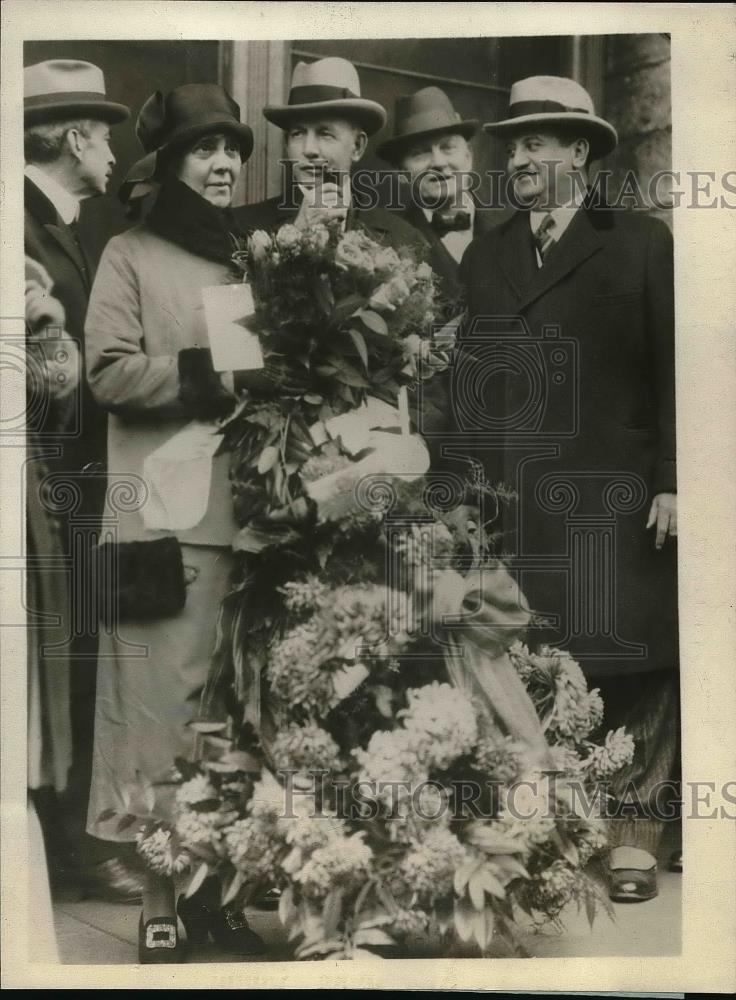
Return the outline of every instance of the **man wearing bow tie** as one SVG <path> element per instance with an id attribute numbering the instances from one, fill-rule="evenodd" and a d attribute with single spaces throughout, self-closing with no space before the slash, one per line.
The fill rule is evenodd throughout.
<path id="1" fill-rule="evenodd" d="M 24 98 L 25 204 L 24 237 L 26 255 L 50 281 L 50 288 L 39 288 L 36 279 L 30 283 L 37 294 L 50 299 L 51 294 L 63 308 L 66 330 L 82 356 L 84 323 L 95 266 L 80 238 L 77 226 L 81 203 L 105 193 L 115 160 L 110 145 L 110 128 L 128 118 L 130 109 L 107 98 L 102 70 L 88 62 L 58 58 L 24 68 Z M 62 433 L 51 412 L 36 430 L 34 456 L 46 471 L 67 478 L 80 501 L 71 515 L 58 515 L 66 555 L 74 558 L 72 605 L 76 627 L 64 653 L 70 657 L 73 758 L 61 819 L 55 797 L 45 786 L 36 791 L 43 826 L 52 830 L 50 843 L 58 851 L 56 873 L 82 885 L 86 891 L 121 901 L 134 901 L 141 891 L 139 879 L 105 849 L 84 834 L 91 757 L 97 636 L 90 610 L 82 606 L 81 586 L 87 594 L 90 552 L 103 503 L 106 423 L 83 378 L 70 394 L 79 394 L 71 406 L 78 433 Z M 44 328 L 54 335 L 53 309 L 40 307 Z M 59 851 L 65 825 L 69 838 L 65 854 Z M 72 552 L 69 540 L 71 529 L 81 530 Z M 61 616 L 68 627 L 70 615 Z"/>
<path id="2" fill-rule="evenodd" d="M 442 90 L 431 85 L 410 96 L 398 97 L 395 110 L 394 135 L 377 147 L 377 154 L 408 175 L 410 182 L 403 190 L 401 216 L 423 234 L 431 249 L 430 264 L 440 278 L 440 291 L 446 316 L 450 318 L 458 311 L 461 287 L 458 281 L 458 268 L 463 255 L 475 236 L 488 230 L 491 224 L 489 213 L 480 209 L 470 190 L 470 175 L 473 168 L 471 141 L 480 123 L 474 119 L 462 119 Z"/>
<path id="3" fill-rule="evenodd" d="M 508 117 L 483 127 L 505 143 L 514 216 L 471 244 L 462 261 L 461 276 L 467 288 L 468 316 L 464 331 L 469 381 L 453 383 L 456 420 L 467 430 L 477 430 L 477 453 L 491 482 L 504 482 L 519 497 L 504 517 L 504 550 L 519 571 L 520 585 L 541 622 L 528 641 L 569 649 L 605 700 L 604 729 L 627 728 L 637 745 L 633 764 L 615 778 L 614 795 L 634 801 L 611 826 L 611 899 L 642 902 L 656 895 L 657 852 L 663 828 L 656 798 L 658 785 L 672 779 L 676 761 L 678 718 L 677 531 L 673 253 L 670 231 L 659 219 L 595 204 L 586 187 L 588 163 L 614 150 L 618 139 L 613 125 L 596 115 L 590 95 L 575 80 L 535 76 L 512 86 Z M 466 405 L 473 394 L 484 398 L 468 412 Z"/>

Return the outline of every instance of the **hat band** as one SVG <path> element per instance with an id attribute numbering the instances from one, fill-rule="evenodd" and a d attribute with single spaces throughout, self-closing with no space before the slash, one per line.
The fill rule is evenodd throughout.
<path id="1" fill-rule="evenodd" d="M 51 103 L 65 104 L 74 104 L 99 102 L 103 103 L 107 103 L 106 95 L 101 93 L 84 91 L 77 92 L 67 91 L 49 93 L 24 98 L 24 108 L 27 109 L 40 106 L 45 106 Z"/>
<path id="2" fill-rule="evenodd" d="M 305 85 L 292 88 L 289 95 L 288 106 L 304 104 L 318 103 L 335 100 L 358 99 L 357 95 L 347 88 L 341 88 L 328 85 Z"/>
<path id="3" fill-rule="evenodd" d="M 509 108 L 509 113 L 511 117 L 518 117 L 537 114 L 552 113 L 560 112 L 565 113 L 575 113 L 592 114 L 587 108 L 565 106 L 557 101 L 542 100 L 544 101 L 524 101 L 511 104 Z"/>

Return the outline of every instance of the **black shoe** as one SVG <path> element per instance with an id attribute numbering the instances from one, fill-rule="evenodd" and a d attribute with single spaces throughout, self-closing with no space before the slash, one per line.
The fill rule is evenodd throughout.
<path id="1" fill-rule="evenodd" d="M 139 923 L 138 946 L 138 952 L 139 964 L 177 964 L 182 962 L 184 958 L 183 946 L 178 934 L 176 918 L 165 917 L 149 919 L 144 925 L 142 912 Z"/>
<path id="2" fill-rule="evenodd" d="M 252 956 L 264 953 L 267 947 L 261 937 L 250 928 L 244 913 L 229 906 L 214 910 L 195 895 L 191 897 L 179 896 L 177 911 L 187 932 L 187 939 L 193 946 L 198 947 L 204 944 L 209 935 L 218 947 L 229 953 L 244 956 Z"/>
<path id="3" fill-rule="evenodd" d="M 256 908 L 264 910 L 273 911 L 279 910 L 278 909 L 282 891 L 276 888 L 272 888 L 259 898 L 254 900 L 253 904 Z"/>
<path id="4" fill-rule="evenodd" d="M 80 884 L 84 895 L 117 903 L 142 904 L 142 882 L 140 874 L 129 868 L 121 858 L 112 858 L 95 865 L 84 868 L 80 874 Z"/>

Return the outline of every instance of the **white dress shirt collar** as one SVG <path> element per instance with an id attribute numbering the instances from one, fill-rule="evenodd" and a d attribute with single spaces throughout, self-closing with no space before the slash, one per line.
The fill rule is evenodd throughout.
<path id="1" fill-rule="evenodd" d="M 535 233 L 547 215 L 551 214 L 555 224 L 550 233 L 555 242 L 559 241 L 584 201 L 584 194 L 577 192 L 569 204 L 555 207 L 551 212 L 544 210 L 532 209 L 529 213 L 530 228 L 532 233 Z M 541 267 L 542 261 L 538 249 L 536 251 L 537 264 Z"/>
<path id="2" fill-rule="evenodd" d="M 41 191 L 50 201 L 65 224 L 68 225 L 78 219 L 80 204 L 80 200 L 61 185 L 50 175 L 34 164 L 27 164 L 24 173 Z"/>

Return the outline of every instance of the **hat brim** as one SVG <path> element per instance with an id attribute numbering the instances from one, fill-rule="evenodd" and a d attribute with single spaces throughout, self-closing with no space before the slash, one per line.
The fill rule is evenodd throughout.
<path id="1" fill-rule="evenodd" d="M 604 119 L 581 112 L 545 112 L 535 114 L 525 115 L 497 122 L 483 124 L 483 130 L 490 134 L 494 134 L 500 137 L 522 129 L 526 126 L 535 125 L 574 124 L 582 126 L 580 134 L 588 138 L 591 144 L 591 158 L 596 159 L 606 155 L 613 151 L 618 143 L 618 136 L 614 127 Z"/>
<path id="2" fill-rule="evenodd" d="M 218 114 L 200 121 L 194 125 L 188 126 L 172 133 L 165 144 L 155 151 L 156 157 L 156 168 L 153 176 L 158 175 L 162 167 L 173 156 L 181 152 L 189 145 L 205 135 L 219 131 L 234 135 L 239 139 L 242 163 L 247 161 L 253 150 L 254 140 L 253 133 L 249 126 Z"/>
<path id="3" fill-rule="evenodd" d="M 25 126 L 67 119 L 78 118 L 85 118 L 102 121 L 111 124 L 118 124 L 130 118 L 130 109 L 122 104 L 97 99 L 67 101 L 51 98 L 47 101 L 43 101 L 24 106 L 24 122 Z"/>
<path id="4" fill-rule="evenodd" d="M 342 98 L 333 100 L 292 105 L 266 106 L 263 110 L 263 114 L 266 119 L 282 129 L 294 120 L 304 116 L 315 117 L 321 114 L 329 114 L 355 121 L 364 129 L 369 136 L 374 134 L 385 125 L 387 118 L 385 109 L 376 102 L 361 98 Z"/>
<path id="5" fill-rule="evenodd" d="M 380 144 L 376 149 L 376 154 L 389 162 L 393 162 L 396 157 L 400 155 L 404 148 L 421 138 L 427 138 L 431 136 L 446 133 L 460 133 L 467 140 L 471 139 L 477 132 L 480 124 L 477 119 L 468 119 L 436 128 L 428 129 L 393 137 Z"/>

